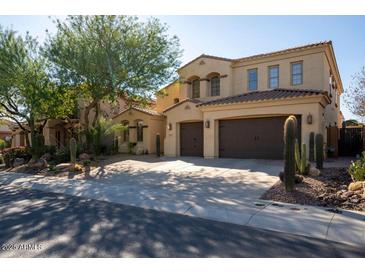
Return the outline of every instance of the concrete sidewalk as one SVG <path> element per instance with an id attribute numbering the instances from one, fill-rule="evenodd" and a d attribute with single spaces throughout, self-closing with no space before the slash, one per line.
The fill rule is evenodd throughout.
<path id="1" fill-rule="evenodd" d="M 224 201 L 210 200 L 209 194 L 203 199 L 198 199 L 187 192 L 182 191 L 177 195 L 160 188 L 147 188 L 143 189 L 137 185 L 117 183 L 100 180 L 86 180 L 39 176 L 25 174 L 0 172 L 0 184 L 7 184 L 11 186 L 71 195 L 144 208 L 182 214 L 190 216 L 248 226 L 329 240 L 348 244 L 365 246 L 365 214 L 358 213 L 342 210 L 341 214 L 330 211 L 324 208 L 309 206 L 303 206 L 266 201 L 255 199 L 237 197 L 234 204 L 231 200 Z"/>

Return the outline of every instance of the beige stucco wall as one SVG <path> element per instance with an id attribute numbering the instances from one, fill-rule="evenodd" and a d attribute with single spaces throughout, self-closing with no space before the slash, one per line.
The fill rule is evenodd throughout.
<path id="1" fill-rule="evenodd" d="M 279 65 L 279 87 L 282 88 L 311 89 L 323 89 L 324 85 L 323 64 L 324 52 L 317 49 L 313 50 L 310 50 L 260 59 L 235 63 L 233 67 L 233 94 L 240 94 L 243 92 L 248 92 L 248 69 L 258 69 L 258 90 L 265 90 L 269 89 L 268 82 L 268 68 L 275 65 Z M 303 84 L 299 85 L 291 85 L 291 63 L 303 61 Z"/>
<path id="2" fill-rule="evenodd" d="M 198 109 L 194 103 L 190 102 L 185 102 L 177 106 L 170 110 L 165 113 L 167 117 L 166 124 L 166 131 L 166 135 L 164 143 L 164 154 L 167 156 L 180 156 L 180 123 L 186 122 L 203 121 L 203 113 Z M 167 127 L 171 123 L 171 131 Z"/>
<path id="3" fill-rule="evenodd" d="M 160 113 L 161 113 L 167 108 L 174 104 L 174 100 L 175 98 L 179 99 L 180 102 L 188 97 L 182 91 L 182 85 L 177 81 L 164 88 L 160 91 L 160 92 L 165 95 L 157 95 L 156 98 L 156 111 Z"/>
<path id="4" fill-rule="evenodd" d="M 143 142 L 138 142 L 137 141 L 137 128 L 129 128 L 129 142 L 131 143 L 137 142 L 137 145 L 137 146 L 145 152 L 152 153 L 156 153 L 156 134 L 160 132 L 162 149 L 163 153 L 163 142 L 165 134 L 164 128 L 165 126 L 165 121 L 163 116 L 155 116 L 147 114 L 137 110 L 131 109 L 113 118 L 113 123 L 121 123 L 125 121 L 129 121 L 129 126 L 136 126 L 138 120 L 143 121 L 143 124 L 149 126 L 143 129 Z M 126 147 L 126 144 L 120 143 L 119 142 L 119 146 Z M 123 135 L 119 133 L 116 137 L 117 138 Z M 120 152 L 126 152 L 125 150 Z M 121 138 L 118 139 L 121 140 Z"/>
<path id="5" fill-rule="evenodd" d="M 198 77 L 201 79 L 200 84 L 200 96 L 203 100 L 206 99 L 210 99 L 224 97 L 231 95 L 232 83 L 232 70 L 230 61 L 226 61 L 215 59 L 202 57 L 196 60 L 192 63 L 185 67 L 180 70 L 179 71 L 180 80 L 185 81 L 189 80 L 193 77 Z M 222 76 L 227 76 L 220 79 L 220 96 L 210 96 L 210 82 L 205 80 L 208 76 L 213 73 L 217 73 Z M 191 98 L 191 84 L 184 83 L 182 88 L 183 92 L 187 97 Z"/>
<path id="6" fill-rule="evenodd" d="M 167 130 L 165 142 L 165 155 L 170 156 L 180 156 L 180 151 L 179 128 L 181 122 L 198 121 L 210 121 L 210 128 L 204 128 L 204 158 L 214 158 L 219 156 L 219 145 L 218 141 L 219 131 L 219 120 L 237 118 L 248 118 L 259 117 L 280 116 L 293 114 L 302 116 L 302 142 L 307 144 L 307 148 L 309 151 L 309 136 L 310 132 L 321 133 L 324 135 L 324 140 L 326 140 L 326 134 L 324 124 L 324 116 L 323 116 L 325 101 L 317 96 L 312 98 L 291 99 L 284 101 L 273 101 L 257 103 L 234 104 L 228 105 L 197 108 L 194 103 L 185 103 L 167 112 L 167 126 L 170 122 L 173 129 Z M 310 113 L 313 118 L 313 124 L 308 124 L 306 120 Z M 187 104 L 191 109 L 186 109 Z"/>

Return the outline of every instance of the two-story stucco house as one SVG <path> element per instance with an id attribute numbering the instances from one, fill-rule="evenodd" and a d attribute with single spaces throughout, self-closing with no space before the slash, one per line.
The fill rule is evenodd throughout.
<path id="1" fill-rule="evenodd" d="M 164 89 L 165 96 L 158 96 L 154 115 L 165 117 L 164 134 L 164 154 L 168 156 L 202 156 L 206 158 L 222 157 L 235 158 L 258 158 L 279 159 L 283 158 L 283 124 L 288 115 L 296 115 L 299 122 L 299 139 L 309 147 L 309 138 L 310 132 L 323 134 L 326 141 L 326 126 L 341 126 L 340 98 L 343 88 L 333 49 L 332 42 L 322 42 L 273 52 L 236 59 L 231 59 L 206 55 L 202 55 L 178 69 L 179 80 L 171 84 Z"/>

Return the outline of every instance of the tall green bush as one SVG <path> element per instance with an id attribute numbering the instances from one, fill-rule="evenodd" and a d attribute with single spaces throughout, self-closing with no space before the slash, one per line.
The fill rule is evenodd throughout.
<path id="1" fill-rule="evenodd" d="M 297 124 L 295 116 L 289 116 L 286 120 L 284 126 L 284 141 L 285 145 L 284 148 L 284 177 L 285 189 L 289 192 L 293 191 L 295 182 L 295 146 L 296 128 L 296 124 Z"/>

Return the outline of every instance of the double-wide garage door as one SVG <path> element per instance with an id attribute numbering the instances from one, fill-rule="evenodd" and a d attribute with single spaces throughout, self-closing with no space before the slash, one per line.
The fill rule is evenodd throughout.
<path id="1" fill-rule="evenodd" d="M 283 157 L 284 144 L 283 135 L 283 127 L 287 116 L 283 116 L 279 117 L 270 117 L 246 119 L 222 120 L 219 123 L 219 157 L 228 158 L 264 159 L 282 159 Z M 300 136 L 300 118 L 298 115 L 298 136 Z"/>

